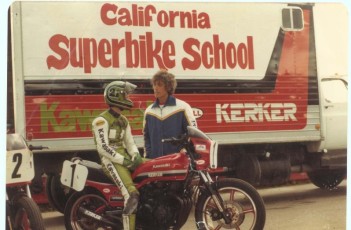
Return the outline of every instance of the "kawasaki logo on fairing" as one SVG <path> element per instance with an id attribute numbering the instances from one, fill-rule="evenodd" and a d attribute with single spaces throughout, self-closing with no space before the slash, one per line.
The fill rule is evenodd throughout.
<path id="1" fill-rule="evenodd" d="M 169 162 L 168 164 L 154 165 L 153 164 L 153 168 L 160 168 L 169 167 L 170 166 Z"/>

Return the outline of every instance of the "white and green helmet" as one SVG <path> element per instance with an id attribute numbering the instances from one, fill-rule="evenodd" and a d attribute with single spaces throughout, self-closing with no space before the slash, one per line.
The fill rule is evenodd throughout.
<path id="1" fill-rule="evenodd" d="M 126 96 L 131 93 L 132 93 L 137 86 L 133 84 L 128 82 L 118 81 L 113 81 L 106 86 L 104 91 L 104 95 L 105 103 L 111 106 L 115 106 L 120 108 L 121 109 L 129 109 L 133 107 L 133 102 Z"/>

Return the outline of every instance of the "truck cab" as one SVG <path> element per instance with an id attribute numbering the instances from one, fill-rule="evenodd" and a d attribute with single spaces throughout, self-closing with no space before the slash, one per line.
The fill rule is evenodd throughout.
<path id="1" fill-rule="evenodd" d="M 347 145 L 347 125 L 348 95 L 348 83 L 345 79 L 337 77 L 330 77 L 328 78 L 323 78 L 320 83 L 321 94 L 321 98 L 322 128 L 322 135 L 324 138 L 321 144 L 320 148 L 326 151 L 332 149 L 336 150 L 341 149 L 346 149 Z"/>

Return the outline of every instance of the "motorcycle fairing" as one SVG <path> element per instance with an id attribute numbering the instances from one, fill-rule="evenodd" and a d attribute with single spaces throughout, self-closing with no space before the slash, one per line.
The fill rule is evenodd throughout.
<path id="1" fill-rule="evenodd" d="M 101 192 L 101 193 L 105 198 L 105 199 L 109 201 L 110 206 L 114 207 L 118 207 L 119 206 L 123 207 L 124 203 L 124 199 L 122 194 L 118 187 L 106 176 L 104 180 L 110 180 L 108 183 L 103 182 L 99 181 L 89 180 L 89 177 L 86 183 L 86 187 L 91 187 L 96 189 Z"/>
<path id="2" fill-rule="evenodd" d="M 197 128 L 190 126 L 187 127 L 188 131 L 188 134 L 194 146 L 195 150 L 196 153 L 200 155 L 199 159 L 196 160 L 197 165 L 198 169 L 205 169 L 209 167 L 213 169 L 216 169 L 218 165 L 217 156 L 218 149 L 218 145 L 216 141 L 212 140 L 209 136 Z"/>
<path id="3" fill-rule="evenodd" d="M 7 134 L 6 159 L 6 184 L 20 185 L 21 184 L 28 184 L 34 177 L 35 172 L 34 171 L 34 167 L 33 154 L 29 148 L 26 142 L 22 136 L 18 134 Z"/>

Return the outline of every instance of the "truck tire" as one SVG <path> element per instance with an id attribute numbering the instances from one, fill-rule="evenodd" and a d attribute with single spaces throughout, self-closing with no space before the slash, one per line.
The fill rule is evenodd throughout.
<path id="1" fill-rule="evenodd" d="M 322 189 L 326 189 L 330 190 L 336 188 L 345 178 L 346 174 L 346 170 L 318 170 L 310 172 L 307 173 L 310 180 L 313 184 Z"/>
<path id="2" fill-rule="evenodd" d="M 46 192 L 49 203 L 54 209 L 63 214 L 67 201 L 71 194 L 71 192 L 66 192 L 64 187 L 62 185 L 60 179 L 60 175 L 56 174 L 50 174 L 47 176 L 46 187 Z"/>

